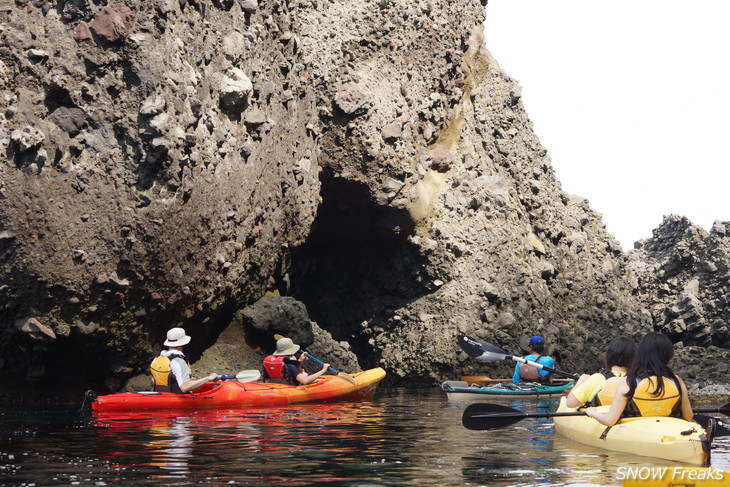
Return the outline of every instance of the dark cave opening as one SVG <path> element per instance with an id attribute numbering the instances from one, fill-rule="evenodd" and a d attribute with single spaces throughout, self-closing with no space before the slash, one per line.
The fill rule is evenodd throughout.
<path id="1" fill-rule="evenodd" d="M 394 311 L 423 295 L 428 293 L 426 267 L 427 260 L 409 240 L 415 231 L 415 224 L 407 210 L 378 205 L 373 201 L 368 187 L 362 183 L 337 177 L 324 170 L 321 176 L 321 203 L 309 236 L 305 243 L 293 250 L 290 271 L 290 294 L 305 304 L 311 319 L 332 335 L 334 339 L 348 341 L 363 367 L 368 369 L 379 361 L 379 355 L 369 343 L 369 334 L 365 328 L 387 328 Z"/>

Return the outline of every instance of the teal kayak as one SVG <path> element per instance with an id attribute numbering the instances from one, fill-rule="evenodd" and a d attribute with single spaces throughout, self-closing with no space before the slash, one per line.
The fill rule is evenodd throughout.
<path id="1" fill-rule="evenodd" d="M 564 393 L 575 384 L 573 381 L 568 381 L 551 384 L 525 383 L 503 383 L 491 385 L 470 385 L 466 382 L 462 381 L 446 381 L 442 383 L 441 388 L 447 393 L 448 399 L 456 401 L 500 399 L 520 399 L 543 398 L 547 396 L 558 396 Z"/>

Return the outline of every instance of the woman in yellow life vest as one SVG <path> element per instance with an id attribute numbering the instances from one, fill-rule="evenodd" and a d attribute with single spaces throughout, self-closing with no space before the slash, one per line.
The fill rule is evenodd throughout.
<path id="1" fill-rule="evenodd" d="M 199 379 L 191 379 L 190 374 L 190 366 L 182 350 L 184 345 L 188 344 L 191 339 L 185 332 L 183 328 L 176 327 L 171 329 L 167 332 L 167 339 L 163 344 L 169 348 L 163 351 L 151 364 L 150 369 L 154 382 L 154 390 L 160 392 L 187 393 L 216 378 L 217 374 L 213 373 L 206 377 Z"/>
<path id="2" fill-rule="evenodd" d="M 667 336 L 660 333 L 650 332 L 641 340 L 634 362 L 630 368 L 623 383 L 618 385 L 612 404 L 607 414 L 601 413 L 594 407 L 587 408 L 584 413 L 607 426 L 612 426 L 623 416 L 639 416 L 680 417 L 690 421 L 694 418 L 685 383 L 671 369 L 668 364 L 673 355 L 673 345 Z"/>
<path id="3" fill-rule="evenodd" d="M 636 342 L 628 336 L 620 336 L 613 339 L 609 344 L 606 351 L 604 367 L 592 375 L 583 374 L 565 399 L 568 407 L 611 405 L 617 386 L 626 382 L 623 378 L 627 373 L 633 361 L 637 347 Z"/>

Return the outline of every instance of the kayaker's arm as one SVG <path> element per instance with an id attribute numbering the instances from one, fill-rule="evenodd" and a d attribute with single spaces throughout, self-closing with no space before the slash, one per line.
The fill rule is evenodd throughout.
<path id="1" fill-rule="evenodd" d="M 625 394 L 630 390 L 625 378 L 617 388 L 610 408 L 607 413 L 601 412 L 596 407 L 590 407 L 585 410 L 586 415 L 593 418 L 599 422 L 607 426 L 612 426 L 617 423 L 626 407 L 628 403 L 628 398 Z"/>
<path id="2" fill-rule="evenodd" d="M 580 400 L 576 398 L 572 391 L 568 394 L 568 395 L 566 399 L 566 406 L 570 408 L 576 408 L 582 404 L 583 404 Z"/>
<path id="3" fill-rule="evenodd" d="M 521 382 L 521 377 L 519 371 L 520 364 L 518 361 L 515 365 L 512 381 L 513 383 L 517 383 Z"/>
<path id="4" fill-rule="evenodd" d="M 586 374 L 581 375 L 581 376 L 568 395 L 566 399 L 566 405 L 571 408 L 576 408 L 589 400 L 581 400 L 585 387 L 581 388 L 586 381 L 593 376 Z"/>
<path id="5" fill-rule="evenodd" d="M 686 387 L 682 379 L 678 377 L 681 391 L 681 396 L 682 400 L 681 405 L 681 411 L 683 419 L 689 421 L 693 421 L 693 413 L 689 398 L 688 392 Z"/>
<path id="6" fill-rule="evenodd" d="M 302 385 L 307 385 L 311 383 L 321 376 L 321 375 L 327 371 L 331 364 L 325 363 L 320 371 L 313 374 L 308 375 L 303 373 L 297 375 L 296 380 Z"/>
<path id="7" fill-rule="evenodd" d="M 180 390 L 185 393 L 192 391 L 213 380 L 219 376 L 215 373 L 210 374 L 210 375 L 203 378 L 193 380 L 189 380 L 181 385 L 180 386 Z"/>

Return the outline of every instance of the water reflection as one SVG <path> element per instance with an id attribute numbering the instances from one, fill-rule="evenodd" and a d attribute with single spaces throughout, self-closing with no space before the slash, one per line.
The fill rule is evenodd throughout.
<path id="1" fill-rule="evenodd" d="M 240 410 L 199 411 L 180 416 L 175 411 L 95 414 L 93 423 L 98 445 L 113 443 L 117 446 L 108 454 L 109 460 L 126 469 L 139 464 L 139 448 L 118 439 L 127 435 L 146 438 L 143 444 L 151 459 L 145 468 L 158 467 L 158 472 L 149 471 L 149 478 L 160 479 L 166 478 L 207 477 L 220 479 L 220 464 L 226 465 L 224 470 L 233 473 L 230 482 L 273 483 L 282 481 L 310 483 L 313 475 L 317 482 L 347 481 L 336 465 L 371 464 L 373 456 L 382 459 L 387 431 L 384 420 L 385 407 L 381 402 L 309 404 Z"/>
<path id="2" fill-rule="evenodd" d="M 148 443 L 148 449 L 151 455 L 150 465 L 159 467 L 169 472 L 168 475 L 161 475 L 157 478 L 180 477 L 185 478 L 190 474 L 188 463 L 191 456 L 194 437 L 190 430 L 190 417 L 173 418 L 170 422 L 154 423 L 150 430 L 151 435 L 157 438 Z"/>
<path id="3" fill-rule="evenodd" d="M 460 424 L 465 404 L 449 402 L 439 390 L 384 390 L 372 401 L 298 405 L 240 410 L 126 413 L 103 413 L 85 419 L 78 415 L 54 415 L 36 410 L 9 414 L 0 410 L 0 485 L 138 485 L 151 486 L 184 485 L 226 485 L 439 486 L 487 485 L 492 486 L 617 486 L 617 467 L 624 465 L 665 465 L 660 461 L 591 448 L 556 435 L 551 419 L 525 419 L 510 427 L 489 431 L 469 431 Z M 557 405 L 555 398 L 533 402 L 504 400 L 499 403 L 531 412 L 552 411 Z M 730 469 L 730 442 L 727 437 L 716 440 L 713 468 Z"/>

